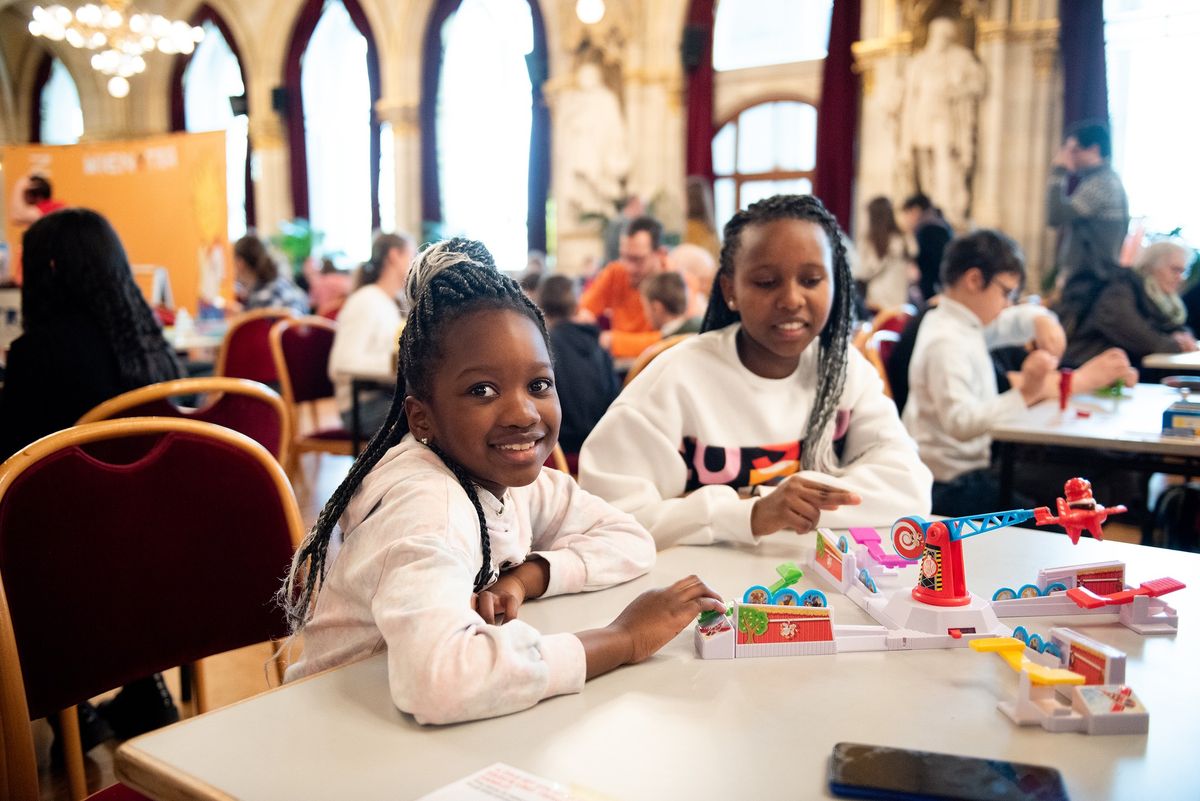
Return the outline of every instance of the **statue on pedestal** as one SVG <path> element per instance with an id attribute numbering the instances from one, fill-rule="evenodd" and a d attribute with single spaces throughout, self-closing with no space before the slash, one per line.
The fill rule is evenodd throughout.
<path id="1" fill-rule="evenodd" d="M 599 66 L 589 62 L 578 67 L 574 88 L 562 90 L 555 109 L 561 118 L 556 129 L 556 148 L 560 154 L 559 167 L 561 174 L 560 220 L 571 228 L 585 213 L 610 217 L 622 197 L 631 162 L 625 122 L 617 96 L 604 84 Z"/>

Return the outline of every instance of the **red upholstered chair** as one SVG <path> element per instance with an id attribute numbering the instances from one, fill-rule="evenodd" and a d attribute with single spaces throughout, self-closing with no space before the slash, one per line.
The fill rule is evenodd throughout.
<path id="1" fill-rule="evenodd" d="M 197 420 L 223 426 L 245 434 L 263 446 L 282 464 L 287 464 L 291 439 L 290 418 L 287 408 L 279 394 L 265 385 L 251 380 L 218 376 L 182 379 L 157 383 L 122 394 L 95 407 L 78 420 L 78 424 L 118 418 L 155 416 Z M 178 405 L 171 399 L 195 395 L 205 396 L 203 405 L 193 408 Z"/>
<path id="2" fill-rule="evenodd" d="M 266 450 L 242 434 L 209 423 L 165 418 L 135 418 L 92 423 L 58 432 L 29 445 L 0 466 L 0 570 L 24 683 L 25 720 L 59 713 L 73 798 L 83 798 L 86 788 L 74 704 L 133 680 L 232 649 L 287 636 L 287 624 L 274 598 L 303 530 L 299 510 L 282 468 Z M 204 709 L 203 671 L 195 670 L 198 710 Z"/>
<path id="3" fill-rule="evenodd" d="M 883 383 L 885 394 L 891 399 L 892 393 L 886 370 L 886 364 L 900 338 L 900 333 L 885 329 L 876 331 L 869 338 L 864 349 L 864 354 L 876 369 Z"/>
<path id="4" fill-rule="evenodd" d="M 902 333 L 909 321 L 913 319 L 918 313 L 916 307 L 911 304 L 902 304 L 902 305 L 881 310 L 875 316 L 872 327 L 874 331 L 887 330 Z"/>
<path id="5" fill-rule="evenodd" d="M 277 321 L 294 316 L 291 309 L 279 307 L 250 310 L 236 317 L 230 322 L 220 348 L 214 371 L 216 375 L 248 379 L 275 386 L 279 380 L 269 343 L 269 331 Z"/>
<path id="6" fill-rule="evenodd" d="M 351 432 L 340 425 L 322 426 L 317 402 L 334 398 L 334 387 L 328 375 L 328 364 L 336 330 L 336 324 L 317 315 L 279 320 L 271 329 L 269 338 L 271 350 L 280 380 L 281 393 L 290 411 L 293 436 L 288 473 L 294 474 L 300 455 L 307 452 L 320 452 L 354 456 Z M 302 426 L 302 415 L 307 410 L 308 423 Z"/>

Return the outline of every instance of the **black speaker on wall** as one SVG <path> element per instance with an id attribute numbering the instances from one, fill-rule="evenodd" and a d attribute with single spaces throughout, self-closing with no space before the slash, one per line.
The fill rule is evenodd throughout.
<path id="1" fill-rule="evenodd" d="M 272 108 L 281 114 L 287 114 L 290 106 L 290 98 L 288 88 L 280 86 L 272 88 L 271 97 Z"/>
<path id="2" fill-rule="evenodd" d="M 700 66 L 709 30 L 704 25 L 689 24 L 684 28 L 681 46 L 681 53 L 682 63 L 685 70 L 691 71 Z"/>

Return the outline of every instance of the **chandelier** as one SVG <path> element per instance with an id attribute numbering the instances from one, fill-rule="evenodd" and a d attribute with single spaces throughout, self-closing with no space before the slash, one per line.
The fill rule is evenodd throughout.
<path id="1" fill-rule="evenodd" d="M 128 78 L 143 72 L 146 67 L 145 55 L 155 50 L 165 54 L 191 54 L 204 35 L 203 29 L 181 21 L 171 21 L 160 15 L 137 12 L 128 0 L 104 0 L 100 4 L 88 3 L 73 11 L 61 5 L 35 6 L 28 28 L 31 34 L 54 41 L 64 41 L 76 48 L 95 51 L 91 59 L 93 69 L 110 77 L 107 87 L 113 97 L 125 97 L 129 91 Z"/>

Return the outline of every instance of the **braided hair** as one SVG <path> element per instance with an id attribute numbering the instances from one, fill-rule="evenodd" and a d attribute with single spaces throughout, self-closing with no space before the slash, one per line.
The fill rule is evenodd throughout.
<path id="1" fill-rule="evenodd" d="M 741 320 L 741 313 L 729 308 L 721 286 L 721 277 L 733 278 L 743 230 L 747 227 L 785 219 L 808 221 L 821 227 L 830 243 L 833 258 L 834 296 L 829 318 L 819 335 L 818 380 L 815 401 L 806 426 L 802 456 L 802 469 L 830 472 L 835 468 L 832 442 L 835 416 L 845 385 L 851 332 L 854 321 L 852 281 L 842 232 L 836 220 L 817 197 L 809 195 L 777 195 L 757 202 L 736 213 L 725 226 L 719 269 L 714 279 L 709 302 L 702 324 L 702 331 L 718 330 Z"/>
<path id="2" fill-rule="evenodd" d="M 396 389 L 385 422 L 353 464 L 350 471 L 324 507 L 315 524 L 298 549 L 280 596 L 293 631 L 299 631 L 310 618 L 325 573 L 327 552 L 333 529 L 365 477 L 389 449 L 397 445 L 410 430 L 403 401 L 408 394 L 422 400 L 430 397 L 434 373 L 441 361 L 443 337 L 455 321 L 478 310 L 508 309 L 524 315 L 537 325 L 549 349 L 549 339 L 542 312 L 526 297 L 515 281 L 498 271 L 490 253 L 481 243 L 461 237 L 426 246 L 416 257 L 407 277 L 407 293 L 413 305 L 400 339 Z M 492 582 L 490 539 L 477 487 L 469 472 L 432 442 L 427 446 L 443 461 L 467 494 L 476 511 L 480 527 L 482 563 L 473 583 L 476 593 Z"/>

